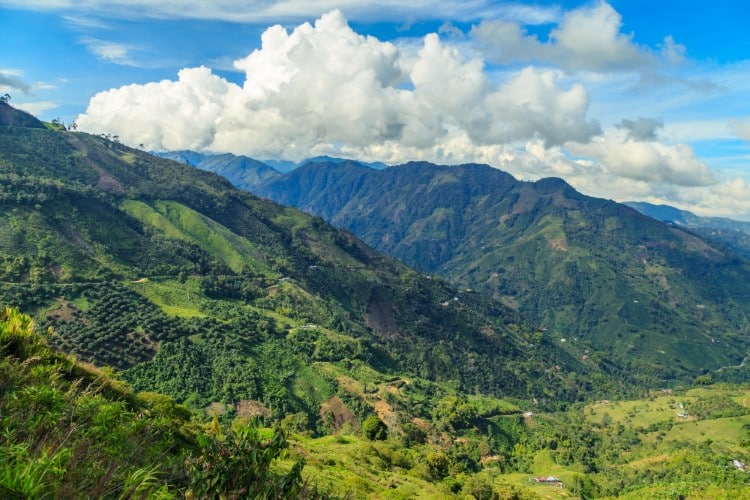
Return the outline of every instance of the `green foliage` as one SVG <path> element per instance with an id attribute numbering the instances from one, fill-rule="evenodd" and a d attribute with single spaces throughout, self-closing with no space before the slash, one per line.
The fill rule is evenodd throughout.
<path id="1" fill-rule="evenodd" d="M 391 238 L 409 259 L 428 259 L 435 270 L 459 269 L 464 282 L 498 300 L 411 271 L 320 220 L 234 190 L 220 177 L 138 152 L 102 137 L 0 125 L 0 302 L 32 312 L 49 345 L 105 369 L 52 353 L 34 333 L 31 318 L 11 309 L 0 314 L 0 424 L 0 496 L 162 497 L 240 494 L 313 496 L 318 493 L 303 485 L 300 457 L 307 456 L 307 477 L 356 496 L 398 497 L 468 495 L 480 498 L 553 495 L 560 486 L 530 484 L 530 475 L 556 474 L 580 495 L 663 494 L 667 487 L 684 494 L 735 492 L 746 486 L 745 472 L 728 468 L 731 459 L 748 460 L 747 395 L 700 384 L 684 395 L 687 420 L 661 400 L 581 407 L 575 401 L 641 394 L 663 376 L 698 382 L 717 364 L 738 363 L 746 342 L 739 298 L 745 276 L 742 262 L 729 261 L 681 233 L 621 217 L 616 205 L 584 198 L 553 181 L 517 186 L 506 177 L 499 191 L 513 194 L 493 208 L 491 194 L 463 190 L 457 171 L 420 166 L 421 188 L 452 204 L 480 203 L 481 211 L 417 203 L 390 207 L 397 213 L 422 221 L 419 238 Z M 241 425 L 254 415 L 294 433 L 302 441 L 287 449 L 281 435 Z M 206 418 L 190 410 L 207 406 L 226 409 L 208 433 L 192 422 Z M 492 214 L 493 224 L 480 229 L 461 218 L 471 214 Z M 530 328 L 509 306 L 530 310 L 540 328 Z M 485 249 L 480 259 L 455 242 L 481 242 Z M 741 367 L 712 374 L 713 380 L 745 376 Z M 488 190 L 482 170 L 464 172 Z M 135 390 L 115 378 L 110 366 L 119 369 Z M 385 420 L 394 439 L 380 440 L 386 428 L 375 412 Z M 701 284 L 699 289 L 684 288 L 689 279 Z"/>
<path id="2" fill-rule="evenodd" d="M 314 422 L 322 396 L 312 393 L 302 396 L 304 384 L 295 372 L 309 362 L 364 362 L 381 372 L 404 373 L 459 386 L 465 391 L 524 397 L 555 394 L 542 400 L 551 404 L 583 398 L 584 393 L 598 390 L 601 395 L 623 392 L 633 386 L 619 386 L 614 377 L 594 366 L 584 366 L 554 343 L 535 339 L 516 314 L 473 293 L 461 293 L 439 280 L 420 276 L 371 249 L 349 234 L 335 229 L 320 220 L 237 191 L 218 176 L 131 149 L 107 139 L 81 133 L 0 127 L 0 184 L 7 187 L 0 206 L 0 250 L 0 301 L 39 313 L 39 323 L 56 328 L 49 340 L 55 347 L 91 362 L 132 370 L 130 378 L 142 391 L 158 387 L 183 401 L 201 403 L 252 396 L 278 412 L 305 412 Z M 152 360 L 162 348 L 171 356 L 177 352 L 165 345 L 187 338 L 194 344 L 225 343 L 232 346 L 228 364 L 211 368 L 217 376 L 210 382 L 194 380 L 180 367 L 186 381 L 166 382 L 171 372 L 153 366 Z M 194 370 L 201 375 L 219 348 L 197 347 L 202 353 Z M 273 336 L 273 325 L 285 325 L 286 340 Z M 276 360 L 273 370 L 262 371 L 266 358 Z M 148 375 L 153 375 L 157 385 L 147 386 Z M 547 370 L 549 365 L 562 367 L 560 373 Z M 240 356 L 256 360 L 244 364 Z M 250 310 L 260 317 L 248 319 Z"/>
<path id="3" fill-rule="evenodd" d="M 34 331 L 34 323 L 30 316 L 21 313 L 19 310 L 7 307 L 0 311 L 0 354 L 4 356 L 8 356 L 24 360 L 34 355 L 43 348 L 40 340 Z"/>
<path id="4" fill-rule="evenodd" d="M 506 173 L 481 165 L 437 166 L 420 161 L 379 171 L 353 164 L 315 163 L 256 187 L 254 191 L 288 205 L 301 207 L 353 232 L 370 244 L 420 270 L 440 275 L 521 311 L 545 333 L 531 342 L 567 340 L 565 347 L 571 356 L 613 374 L 630 384 L 654 386 L 679 380 L 684 383 L 707 371 L 741 363 L 749 346 L 746 336 L 736 334 L 749 330 L 750 265 L 735 255 L 678 228 L 669 227 L 614 202 L 582 196 L 559 179 L 544 179 L 534 183 L 518 182 Z M 443 373 L 446 366 L 434 366 Z"/>
<path id="5" fill-rule="evenodd" d="M 440 451 L 428 453 L 425 457 L 425 463 L 427 466 L 428 479 L 435 480 L 439 480 L 445 478 L 449 473 L 449 461 L 447 455 Z"/>
<path id="6" fill-rule="evenodd" d="M 262 435 L 256 425 L 247 425 L 232 430 L 222 439 L 218 436 L 199 436 L 199 454 L 190 461 L 190 484 L 189 489 L 196 498 L 204 498 L 219 499 L 224 497 L 270 499 L 299 497 L 303 487 L 301 472 L 304 465 L 302 460 L 296 461 L 288 471 L 283 473 L 274 472 L 272 466 L 277 459 L 282 458 L 287 448 L 287 443 L 283 431 L 277 428 L 269 439 Z"/>
<path id="7" fill-rule="evenodd" d="M 183 432 L 189 415 L 177 414 L 157 420 L 144 416 L 152 410 L 148 405 L 134 400 L 127 389 L 100 372 L 75 364 L 69 359 L 48 350 L 33 331 L 31 319 L 15 310 L 6 310 L 0 321 L 0 331 L 6 341 L 8 333 L 14 337 L 14 352 L 4 351 L 0 364 L 0 424 L 4 430 L 0 440 L 0 489 L 8 495 L 20 495 L 33 498 L 62 497 L 74 495 L 109 496 L 177 492 L 168 483 L 179 483 L 183 477 L 180 447 L 185 446 L 190 437 Z"/>
<path id="8" fill-rule="evenodd" d="M 223 498 L 234 496 L 253 498 L 308 498 L 320 496 L 315 489 L 304 484 L 301 476 L 303 461 L 298 459 L 290 467 L 276 465 L 287 453 L 287 440 L 279 428 L 268 435 L 255 424 L 238 426 L 208 435 L 191 424 L 192 413 L 166 396 L 155 393 L 133 394 L 128 388 L 92 367 L 77 365 L 70 359 L 50 351 L 34 333 L 31 318 L 15 310 L 6 309 L 0 318 L 0 337 L 7 348 L 0 359 L 0 422 L 4 431 L 0 437 L 0 492 L 4 497 L 47 498 L 75 497 L 138 498 L 174 498 L 188 492 L 198 498 Z"/>
<path id="9" fill-rule="evenodd" d="M 377 440 L 385 440 L 387 437 L 387 426 L 375 415 L 369 415 L 364 421 L 362 425 L 362 431 L 364 436 L 370 441 Z"/>

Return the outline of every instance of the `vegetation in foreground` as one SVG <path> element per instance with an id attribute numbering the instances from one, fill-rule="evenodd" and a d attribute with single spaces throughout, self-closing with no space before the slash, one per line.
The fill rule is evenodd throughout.
<path id="1" fill-rule="evenodd" d="M 66 498 L 89 497 L 120 498 L 236 497 L 267 498 L 316 497 L 317 493 L 303 483 L 300 473 L 304 460 L 295 460 L 286 467 L 274 465 L 287 454 L 287 438 L 281 428 L 265 431 L 253 423 L 237 421 L 231 428 L 224 428 L 216 421 L 206 424 L 196 421 L 190 410 L 166 396 L 151 392 L 135 393 L 124 383 L 114 378 L 112 373 L 51 351 L 33 330 L 34 324 L 30 317 L 7 307 L 0 314 L 0 419 L 3 432 L 0 438 L 0 495 L 6 498 Z"/>
<path id="2" fill-rule="evenodd" d="M 448 396 L 432 401 L 423 393 L 424 403 L 432 407 L 428 418 L 414 417 L 411 409 L 416 403 L 403 382 L 373 384 L 378 413 L 361 420 L 346 412 L 345 404 L 329 404 L 328 433 L 315 433 L 299 413 L 265 419 L 265 429 L 240 411 L 214 406 L 206 412 L 195 412 L 167 397 L 153 392 L 136 392 L 110 372 L 51 351 L 36 332 L 31 317 L 10 308 L 0 312 L 0 415 L 3 431 L 0 447 L 0 491 L 4 497 L 215 498 L 282 498 L 347 496 L 357 498 L 559 498 L 563 497 L 682 498 L 746 498 L 750 476 L 745 465 L 750 459 L 750 389 L 733 386 L 701 386 L 678 392 L 664 391 L 636 401 L 602 401 L 554 413 L 533 413 L 511 403 L 487 397 Z"/>

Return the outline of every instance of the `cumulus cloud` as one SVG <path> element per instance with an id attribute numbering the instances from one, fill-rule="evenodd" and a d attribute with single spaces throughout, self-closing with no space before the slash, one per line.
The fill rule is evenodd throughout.
<path id="1" fill-rule="evenodd" d="M 585 117 L 590 100 L 580 84 L 562 88 L 555 72 L 525 68 L 497 86 L 488 79 L 480 59 L 466 59 L 457 48 L 443 43 L 436 34 L 426 35 L 417 55 L 403 55 L 395 45 L 355 33 L 339 11 L 332 11 L 311 24 L 304 23 L 290 32 L 278 25 L 263 32 L 261 47 L 234 64 L 246 74 L 242 87 L 228 82 L 204 67 L 180 70 L 178 80 L 122 87 L 95 95 L 77 122 L 84 131 L 117 133 L 123 141 L 156 149 L 196 148 L 267 157 L 300 158 L 345 147 L 361 156 L 378 150 L 399 161 L 397 148 L 430 150 L 434 156 L 448 144 L 463 144 L 468 152 L 477 147 L 538 138 L 549 146 L 571 141 L 585 141 L 599 132 L 599 124 Z"/>
<path id="2" fill-rule="evenodd" d="M 631 136 L 631 131 L 621 128 L 607 129 L 605 133 L 592 139 L 589 143 L 569 143 L 567 147 L 573 155 L 588 157 L 597 160 L 612 174 L 618 177 L 654 183 L 666 183 L 678 186 L 707 186 L 717 184 L 717 179 L 705 163 L 696 158 L 691 147 L 684 144 L 668 145 L 652 140 L 634 140 Z"/>
<path id="3" fill-rule="evenodd" d="M 636 120 L 623 119 L 617 127 L 627 130 L 628 138 L 637 141 L 652 141 L 656 140 L 656 131 L 664 126 L 663 121 L 659 119 L 638 117 Z"/>
<path id="4" fill-rule="evenodd" d="M 338 10 L 292 29 L 274 25 L 263 32 L 260 48 L 233 63 L 244 76 L 240 84 L 231 83 L 206 67 L 182 68 L 175 79 L 123 87 L 96 94 L 76 121 L 82 131 L 117 134 L 124 142 L 158 150 L 192 149 L 296 160 L 323 154 L 395 164 L 418 159 L 444 163 L 484 162 L 528 180 L 549 176 L 562 177 L 584 193 L 620 200 L 636 199 L 672 204 L 704 214 L 715 201 L 714 213 L 750 218 L 750 188 L 742 180 L 727 180 L 710 170 L 684 142 L 692 131 L 706 131 L 705 124 L 664 124 L 660 119 L 645 117 L 625 119 L 630 109 L 612 109 L 607 123 L 620 122 L 603 131 L 598 121 L 589 117 L 590 95 L 601 85 L 627 86 L 638 74 L 605 74 L 618 64 L 627 69 L 648 68 L 658 60 L 679 60 L 685 50 L 669 38 L 658 53 L 635 45 L 630 35 L 621 33 L 621 17 L 607 4 L 601 3 L 566 14 L 548 12 L 555 24 L 548 41 L 541 42 L 523 30 L 530 22 L 519 20 L 479 24 L 472 33 L 475 40 L 483 36 L 498 43 L 495 62 L 541 61 L 561 66 L 562 70 L 529 66 L 505 68 L 487 67 L 467 40 L 430 34 L 419 40 L 387 42 L 355 32 Z M 750 138 L 750 120 L 731 125 L 738 137 Z M 731 134 L 727 120 L 721 125 Z"/>
<path id="5" fill-rule="evenodd" d="M 750 220 L 750 185 L 742 178 L 715 179 L 710 175 L 707 184 L 687 185 L 674 184 L 668 175 L 654 175 L 642 178 L 614 174 L 601 159 L 572 157 L 561 147 L 546 148 L 540 141 L 529 141 L 521 148 L 487 151 L 484 161 L 491 163 L 521 179 L 534 180 L 544 177 L 561 177 L 581 192 L 618 201 L 640 200 L 658 204 L 669 204 L 702 215 L 724 216 L 737 219 Z"/>
<path id="6" fill-rule="evenodd" d="M 536 62 L 552 64 L 568 70 L 584 70 L 608 72 L 635 71 L 653 67 L 660 61 L 656 53 L 633 42 L 633 34 L 622 33 L 622 17 L 613 7 L 603 1 L 591 6 L 586 6 L 565 13 L 558 25 L 551 30 L 548 41 L 540 41 L 537 36 L 528 34 L 522 23 L 493 19 L 485 20 L 471 29 L 471 34 L 480 44 L 486 57 L 490 60 L 502 64 L 518 62 Z M 681 62 L 685 50 L 684 46 L 677 44 L 671 36 L 665 38 L 661 53 L 661 60 L 673 63 Z"/>
<path id="7" fill-rule="evenodd" d="M 215 126 L 223 110 L 222 100 L 227 96 L 239 93 L 240 89 L 213 74 L 207 67 L 180 70 L 177 82 L 168 80 L 142 85 L 130 85 L 97 94 L 91 99 L 88 109 L 94 111 L 79 116 L 76 121 L 80 129 L 95 132 L 109 132 L 120 135 L 123 140 L 131 144 L 143 144 L 155 149 L 204 149 L 211 144 L 215 130 Z"/>

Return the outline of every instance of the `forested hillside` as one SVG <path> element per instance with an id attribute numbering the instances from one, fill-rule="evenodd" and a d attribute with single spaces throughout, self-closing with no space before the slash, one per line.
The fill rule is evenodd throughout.
<path id="1" fill-rule="evenodd" d="M 544 179 L 537 182 L 520 182 L 503 172 L 483 165 L 439 166 L 426 163 L 412 163 L 377 171 L 351 163 L 339 164 L 310 164 L 255 189 L 259 194 L 316 215 L 349 230 L 377 248 L 422 271 L 438 274 L 461 286 L 480 292 L 521 313 L 558 342 L 585 346 L 580 350 L 597 364 L 601 355 L 664 380 L 687 379 L 726 366 L 739 364 L 747 354 L 750 306 L 750 263 L 729 250 L 676 227 L 667 226 L 624 205 L 581 195 L 560 179 Z"/>
<path id="2" fill-rule="evenodd" d="M 85 360 L 125 369 L 129 379 L 141 389 L 150 384 L 186 402 L 257 400 L 277 412 L 298 411 L 315 420 L 322 402 L 343 391 L 328 366 L 349 367 L 360 363 L 385 374 L 407 374 L 438 382 L 448 382 L 467 391 L 540 398 L 553 404 L 579 399 L 590 386 L 604 394 L 628 387 L 628 379 L 616 380 L 600 367 L 585 363 L 540 332 L 530 329 L 513 310 L 417 273 L 372 250 L 350 234 L 336 229 L 318 219 L 238 191 L 217 175 L 131 149 L 109 139 L 80 133 L 3 126 L 0 130 L 1 208 L 4 215 L 0 228 L 0 298 L 6 305 L 22 307 L 55 328 L 52 344 Z M 310 392 L 310 382 L 321 390 Z"/>
<path id="3" fill-rule="evenodd" d="M 33 120 L 30 127 L 0 126 L 0 303 L 20 308 L 0 313 L 0 497 L 283 498 L 287 497 L 460 498 L 522 498 L 693 495 L 738 498 L 746 488 L 747 472 L 731 461 L 749 462 L 750 393 L 742 387 L 710 386 L 710 374 L 665 390 L 649 370 L 629 370 L 630 365 L 585 341 L 562 342 L 557 331 L 526 321 L 516 310 L 465 287 L 457 288 L 435 276 L 418 274 L 320 219 L 237 190 L 219 176 L 127 147 L 110 138 L 67 131 Z M 724 370 L 714 376 L 740 381 L 744 370 Z M 0 114 L 17 124 L 11 107 L 0 105 Z M 623 402 L 635 394 L 646 398 Z"/>

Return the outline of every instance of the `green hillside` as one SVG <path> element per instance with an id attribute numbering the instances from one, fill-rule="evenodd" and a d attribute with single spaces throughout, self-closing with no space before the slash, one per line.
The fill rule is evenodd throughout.
<path id="1" fill-rule="evenodd" d="M 578 358 L 586 357 L 588 362 L 605 368 L 604 358 L 636 371 L 653 375 L 663 381 L 684 380 L 727 366 L 738 365 L 747 356 L 750 306 L 750 263 L 732 252 L 676 227 L 669 227 L 626 206 L 582 195 L 557 178 L 521 183 L 504 172 L 482 165 L 440 166 L 424 163 L 413 163 L 377 171 L 351 163 L 307 165 L 256 189 L 259 194 L 318 215 L 360 236 L 366 242 L 420 270 L 441 275 L 456 284 L 484 294 L 528 317 L 540 330 Z"/>
<path id="2" fill-rule="evenodd" d="M 517 312 L 472 290 L 454 288 L 435 276 L 420 275 L 321 220 L 238 191 L 216 175 L 123 146 L 106 138 L 61 130 L 0 126 L 0 302 L 23 310 L 3 309 L 0 320 L 0 494 L 4 498 L 134 497 L 155 498 L 534 498 L 684 495 L 741 498 L 748 476 L 730 461 L 750 461 L 747 431 L 750 395 L 746 388 L 702 385 L 629 401 L 624 396 L 641 395 L 660 382 L 586 345 L 560 341 L 555 331 L 529 327 Z M 561 482 L 537 483 L 534 478 L 551 474 Z M 436 186 L 457 184 L 449 175 L 434 181 Z M 674 414 L 680 403 L 689 413 L 689 419 Z M 703 374 L 695 383 L 708 384 L 712 377 Z M 554 226 L 541 232 L 559 237 Z M 730 376 L 742 379 L 742 368 Z"/>
<path id="3" fill-rule="evenodd" d="M 346 371 L 328 363 L 323 370 L 352 392 L 364 391 L 375 403 L 376 413 L 360 422 L 350 417 L 342 397 L 326 400 L 328 435 L 312 437 L 301 414 L 288 414 L 275 429 L 259 427 L 248 419 L 264 417 L 258 405 L 238 404 L 234 412 L 225 405 L 213 404 L 210 416 L 195 412 L 156 392 L 137 392 L 105 370 L 51 351 L 36 333 L 30 317 L 6 308 L 0 312 L 0 491 L 4 498 L 115 497 L 120 498 L 425 498 L 746 498 L 750 435 L 750 389 L 710 385 L 682 391 L 659 391 L 639 400 L 599 401 L 552 413 L 525 412 L 515 404 L 489 397 L 460 395 L 447 390 L 437 394 L 421 381 L 383 377 L 359 362 Z M 306 392 L 321 388 L 310 370 Z M 534 480 L 539 477 L 555 479 L 545 484 Z"/>
<path id="4" fill-rule="evenodd" d="M 199 406 L 214 402 L 258 401 L 279 417 L 289 411 L 306 413 L 317 430 L 320 406 L 329 395 L 343 392 L 335 379 L 312 363 L 330 363 L 340 367 L 363 362 L 385 376 L 408 375 L 466 391 L 526 398 L 536 397 L 554 406 L 589 396 L 592 388 L 602 395 L 630 391 L 649 380 L 616 370 L 607 373 L 559 347 L 552 338 L 533 330 L 512 310 L 413 271 L 366 246 L 350 234 L 333 228 L 321 220 L 238 191 L 217 175 L 131 149 L 109 139 L 80 133 L 16 127 L 0 127 L 0 302 L 33 313 L 41 323 L 56 329 L 49 343 L 84 360 L 119 368 L 138 389 L 158 388 L 177 398 Z M 351 400 L 362 416 L 373 410 L 359 398 Z M 318 380 L 319 394 L 301 389 L 308 380 Z"/>

